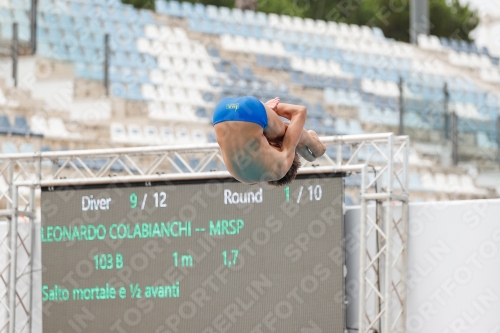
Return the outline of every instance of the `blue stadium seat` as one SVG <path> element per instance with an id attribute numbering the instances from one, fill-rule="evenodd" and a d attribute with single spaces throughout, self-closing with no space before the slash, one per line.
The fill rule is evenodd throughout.
<path id="1" fill-rule="evenodd" d="M 215 99 L 214 95 L 210 92 L 206 92 L 204 93 L 203 94 L 203 100 L 207 102 L 214 102 L 215 100 Z"/>
<path id="2" fill-rule="evenodd" d="M 74 64 L 75 68 L 75 74 L 77 77 L 86 78 L 88 77 L 88 69 L 85 63 L 83 62 L 78 62 Z"/>
<path id="3" fill-rule="evenodd" d="M 132 83 L 127 85 L 127 92 L 126 97 L 133 100 L 144 100 L 144 99 L 137 84 Z"/>
<path id="4" fill-rule="evenodd" d="M 95 39 L 95 36 L 88 31 L 87 31 L 83 29 L 79 29 L 78 32 L 78 40 L 82 47 L 87 48 L 92 48 L 99 47 L 101 43 L 97 43 Z"/>
<path id="5" fill-rule="evenodd" d="M 37 30 L 37 42 L 47 42 L 48 40 L 48 34 L 46 29 L 44 28 L 38 27 Z"/>
<path id="6" fill-rule="evenodd" d="M 254 74 L 252 69 L 250 68 L 252 67 L 245 66 L 244 68 L 243 66 L 242 78 L 249 80 L 252 80 L 254 78 Z"/>
<path id="7" fill-rule="evenodd" d="M 0 33 L 0 38 L 4 39 L 11 40 L 13 36 L 13 27 L 11 22 L 0 22 L 0 29 L 1 35 Z"/>
<path id="8" fill-rule="evenodd" d="M 104 55 L 102 50 L 97 49 L 88 47 L 84 47 L 83 50 L 85 62 L 89 63 L 98 64 L 103 64 L 104 60 Z"/>
<path id="9" fill-rule="evenodd" d="M 195 16 L 193 5 L 192 3 L 183 1 L 181 3 L 181 16 L 184 17 L 188 17 Z"/>
<path id="10" fill-rule="evenodd" d="M 36 136 L 41 137 L 44 135 L 33 133 L 31 130 L 29 124 L 28 126 L 28 122 L 24 116 L 16 116 L 14 119 L 14 125 L 13 132 L 21 135 Z"/>
<path id="11" fill-rule="evenodd" d="M 200 118 L 208 118 L 207 114 L 206 109 L 202 107 L 198 107 L 196 110 L 196 116 Z"/>
<path id="12" fill-rule="evenodd" d="M 155 3 L 155 9 L 157 13 L 163 14 L 167 14 L 168 12 L 168 5 L 166 1 L 164 0 L 156 0 Z"/>
<path id="13" fill-rule="evenodd" d="M 7 25 L 13 22 L 13 17 L 12 13 L 10 9 L 5 7 L 0 7 L 0 22 L 1 22 Z"/>
<path id="14" fill-rule="evenodd" d="M 24 129 L 21 129 L 13 127 L 10 124 L 9 118 L 5 115 L 0 115 L 0 134 L 8 134 L 21 135 L 25 135 Z"/>
<path id="15" fill-rule="evenodd" d="M 138 83 L 149 83 L 151 82 L 148 71 L 143 69 L 135 69 L 135 71 Z"/>
<path id="16" fill-rule="evenodd" d="M 121 7 L 123 14 L 123 20 L 121 21 L 126 22 L 132 24 L 136 24 L 140 21 L 138 10 L 133 7 L 134 6 L 130 4 L 126 4 L 122 6 Z"/>
<path id="17" fill-rule="evenodd" d="M 275 36 L 275 30 L 272 28 L 268 26 L 264 26 L 266 27 L 262 27 L 262 36 L 264 39 L 273 40 L 274 40 Z"/>
<path id="18" fill-rule="evenodd" d="M 114 54 L 111 55 L 110 60 L 110 64 L 114 66 L 119 66 L 124 67 L 129 66 L 129 61 L 126 53 L 125 52 L 115 51 Z"/>
<path id="19" fill-rule="evenodd" d="M 19 153 L 34 153 L 36 151 L 34 146 L 32 144 L 26 143 L 21 143 L 19 151 L 21 152 Z"/>
<path id="20" fill-rule="evenodd" d="M 206 10 L 205 5 L 204 5 L 201 3 L 195 3 L 193 7 L 193 12 L 191 16 L 195 17 L 196 18 L 201 18 L 206 16 Z"/>
<path id="21" fill-rule="evenodd" d="M 41 42 L 37 42 L 37 54 L 42 57 L 51 58 L 53 54 L 52 50 L 52 46 L 48 43 Z"/>
<path id="22" fill-rule="evenodd" d="M 106 20 L 103 22 L 104 24 L 103 28 L 102 26 L 103 32 L 112 34 L 113 33 L 116 31 L 116 27 L 113 21 Z"/>
<path id="23" fill-rule="evenodd" d="M 145 36 L 144 27 L 143 25 L 136 25 L 132 24 L 130 27 L 130 29 L 132 32 L 134 37 L 137 38 L 143 37 Z"/>
<path id="24" fill-rule="evenodd" d="M 231 63 L 229 66 L 229 70 L 228 73 L 232 78 L 236 79 L 240 78 L 240 73 L 239 68 L 235 65 Z"/>
<path id="25" fill-rule="evenodd" d="M 14 10 L 14 21 L 18 23 L 19 24 L 29 24 L 30 22 L 30 20 L 26 11 L 25 10 L 21 10 L 17 9 L 19 10 Z"/>
<path id="26" fill-rule="evenodd" d="M 12 142 L 8 141 L 4 141 L 3 143 L 2 141 L 2 153 L 5 154 L 17 154 L 18 152 L 17 146 Z"/>
<path id="27" fill-rule="evenodd" d="M 78 47 L 71 47 L 69 48 L 68 49 L 68 60 L 75 62 L 85 62 L 86 60 L 86 58 L 84 56 L 84 52 L 82 48 Z"/>
<path id="28" fill-rule="evenodd" d="M 98 80 L 103 80 L 104 76 L 103 68 L 102 64 L 88 64 L 88 77 L 89 79 Z"/>
<path id="29" fill-rule="evenodd" d="M 52 48 L 53 54 L 52 58 L 59 60 L 69 60 L 69 57 L 67 49 L 65 45 L 59 44 L 53 44 Z"/>
<path id="30" fill-rule="evenodd" d="M 115 66 L 110 66 L 108 69 L 108 73 L 110 82 L 119 82 L 121 81 L 121 77 L 119 68 Z"/>
<path id="31" fill-rule="evenodd" d="M 108 19 L 115 22 L 119 22 L 121 23 L 126 22 L 126 11 L 122 10 L 122 8 L 120 7 L 116 7 L 109 11 L 108 14 L 109 15 Z"/>
<path id="32" fill-rule="evenodd" d="M 149 54 L 142 54 L 144 68 L 154 69 L 157 68 L 157 63 L 155 57 Z"/>
<path id="33" fill-rule="evenodd" d="M 138 79 L 135 73 L 132 69 L 133 68 L 126 67 L 122 67 L 120 73 L 120 81 L 124 83 L 138 83 Z"/>
<path id="34" fill-rule="evenodd" d="M 492 149 L 498 149 L 498 146 L 495 140 L 491 140 L 487 134 L 488 133 L 483 132 L 479 132 L 477 133 L 476 134 L 476 140 L 477 146 L 481 148 Z"/>
<path id="35" fill-rule="evenodd" d="M 73 30 L 75 24 L 71 16 L 63 15 L 61 15 L 60 18 L 60 24 L 63 29 L 64 30 L 66 31 Z"/>
<path id="36" fill-rule="evenodd" d="M 74 15 L 82 15 L 84 11 L 84 5 L 78 2 L 69 2 L 70 10 L 70 12 Z"/>
<path id="37" fill-rule="evenodd" d="M 140 23 L 145 24 L 155 23 L 155 21 L 153 17 L 152 12 L 151 10 L 141 10 L 139 11 Z"/>
<path id="38" fill-rule="evenodd" d="M 178 1 L 174 1 L 172 0 L 168 2 L 167 3 L 167 10 L 165 14 L 167 14 L 173 16 L 182 16 L 182 9 L 180 4 Z"/>
<path id="39" fill-rule="evenodd" d="M 145 69 L 144 59 L 142 57 L 140 53 L 139 53 L 135 50 L 136 51 L 129 52 L 128 55 L 128 62 L 126 66 L 133 68 Z"/>
<path id="40" fill-rule="evenodd" d="M 19 41 L 23 42 L 27 42 L 30 41 L 31 36 L 31 32 L 30 28 L 29 23 L 26 23 L 18 25 L 18 37 Z"/>
<path id="41" fill-rule="evenodd" d="M 483 46 L 480 50 L 480 54 L 489 55 L 489 51 L 487 47 L 485 46 Z"/>
<path id="42" fill-rule="evenodd" d="M 308 113 L 307 111 L 308 116 L 319 118 L 325 115 L 325 111 L 323 105 L 320 103 L 315 103 L 312 108 L 308 107 Z"/>
<path id="43" fill-rule="evenodd" d="M 116 97 L 123 98 L 125 98 L 127 94 L 127 90 L 126 90 L 124 85 L 120 83 L 112 83 L 111 86 L 111 94 Z"/>
<path id="44" fill-rule="evenodd" d="M 43 26 L 56 29 L 60 27 L 58 16 L 58 15 L 51 13 L 44 13 L 39 17 L 40 21 L 39 23 L 41 27 L 42 26 Z"/>
<path id="45" fill-rule="evenodd" d="M 13 130 L 9 120 L 7 116 L 3 115 L 0 115 L 0 134 L 13 134 Z"/>
<path id="46" fill-rule="evenodd" d="M 56 28 L 52 28 L 48 29 L 48 40 L 53 43 L 58 43 L 61 41 L 62 37 L 62 32 L 60 29 Z"/>
<path id="47" fill-rule="evenodd" d="M 28 0 L 11 0 L 10 3 L 11 7 L 17 9 L 29 10 L 31 2 Z"/>

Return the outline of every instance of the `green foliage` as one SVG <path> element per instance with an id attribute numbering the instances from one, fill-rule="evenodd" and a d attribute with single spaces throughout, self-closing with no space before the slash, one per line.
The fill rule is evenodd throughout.
<path id="1" fill-rule="evenodd" d="M 128 4 L 132 4 L 135 8 L 140 9 L 147 9 L 154 10 L 155 8 L 154 4 L 154 0 L 122 0 L 123 3 Z"/>
<path id="2" fill-rule="evenodd" d="M 381 28 L 386 37 L 408 42 L 409 34 L 410 0 L 258 0 L 258 11 L 308 18 L 327 20 L 352 24 L 374 26 Z M 469 33 L 479 24 L 478 13 L 472 10 L 466 5 L 461 5 L 458 0 L 429 0 L 430 18 L 430 33 L 437 36 L 471 41 Z M 235 0 L 186 0 L 193 3 L 200 3 L 217 6 L 234 7 Z M 138 8 L 154 8 L 154 0 L 123 0 L 123 2 L 132 4 Z"/>
<path id="3" fill-rule="evenodd" d="M 471 41 L 469 33 L 476 28 L 479 22 L 479 19 L 477 11 L 473 11 L 467 6 L 462 6 L 458 0 L 452 0 L 450 6 L 446 5 L 445 0 L 431 0 L 429 5 L 431 15 L 431 34 L 454 39 L 459 39 Z"/>

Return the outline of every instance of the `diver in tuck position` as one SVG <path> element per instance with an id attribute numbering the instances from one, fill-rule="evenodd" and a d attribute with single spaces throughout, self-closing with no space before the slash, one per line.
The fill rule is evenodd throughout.
<path id="1" fill-rule="evenodd" d="M 278 186 L 290 183 L 294 179 L 300 166 L 299 154 L 308 161 L 313 161 L 326 152 L 326 145 L 319 140 L 317 133 L 311 130 L 307 131 L 303 128 L 307 114 L 306 106 L 281 103 L 278 97 L 264 103 L 253 97 L 247 96 L 238 98 L 227 98 L 221 101 L 215 109 L 213 116 L 213 123 L 217 141 L 221 149 L 223 159 L 228 170 L 234 178 L 243 183 L 250 184 L 261 182 L 268 182 L 268 184 Z M 283 122 L 280 116 L 290 120 L 288 124 Z"/>

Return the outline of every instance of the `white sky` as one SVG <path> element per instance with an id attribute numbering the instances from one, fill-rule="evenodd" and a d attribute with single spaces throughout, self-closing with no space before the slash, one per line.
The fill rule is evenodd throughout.
<path id="1" fill-rule="evenodd" d="M 500 0 L 460 0 L 461 3 L 469 3 L 473 8 L 477 9 L 482 13 L 495 13 L 496 15 L 500 15 Z"/>

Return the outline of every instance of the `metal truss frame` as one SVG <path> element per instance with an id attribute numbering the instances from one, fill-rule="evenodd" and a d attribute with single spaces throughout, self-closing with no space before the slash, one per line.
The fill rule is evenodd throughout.
<path id="1" fill-rule="evenodd" d="M 205 178 L 222 178 L 230 176 L 227 171 L 209 171 L 212 167 L 223 168 L 223 161 L 217 143 L 204 145 L 160 146 L 0 155 L 0 200 L 6 201 L 6 209 L 0 210 L 0 218 L 9 223 L 9 235 L 3 239 L 0 235 L 0 254 L 8 255 L 9 261 L 0 265 L 0 308 L 8 317 L 0 321 L 0 333 L 31 332 L 34 305 L 32 299 L 33 273 L 33 259 L 37 197 L 41 186 L 76 186 L 90 184 L 105 184 Z M 349 173 L 358 181 L 361 203 L 358 331 L 363 333 L 376 332 L 405 332 L 406 302 L 406 260 L 408 213 L 408 164 L 409 138 L 405 136 L 396 136 L 391 133 L 321 137 L 329 152 L 312 163 L 305 163 L 304 172 L 336 172 Z M 377 211 L 383 212 L 374 219 L 368 208 L 369 202 L 375 202 Z M 393 208 L 395 204 L 402 205 L 402 216 L 394 218 Z M 29 222 L 28 234 L 20 232 L 18 226 Z M 375 236 L 378 245 L 374 248 L 367 245 Z"/>

